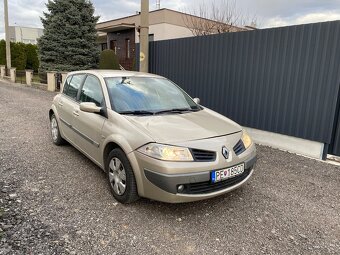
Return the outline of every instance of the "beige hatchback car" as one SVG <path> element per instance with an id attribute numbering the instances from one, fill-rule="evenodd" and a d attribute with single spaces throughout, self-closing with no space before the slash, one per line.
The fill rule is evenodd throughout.
<path id="1" fill-rule="evenodd" d="M 249 180 L 253 172 L 256 156 L 255 146 L 248 134 L 239 125 L 225 117 L 199 104 L 199 99 L 193 99 L 178 86 L 164 77 L 146 73 L 119 71 L 94 70 L 73 72 L 68 75 L 61 93 L 55 96 L 49 114 L 53 144 L 60 145 L 67 141 L 83 153 L 106 172 L 111 191 L 116 200 L 122 203 L 135 202 L 140 196 L 169 203 L 187 202 L 210 198 L 226 193 L 239 187 Z"/>

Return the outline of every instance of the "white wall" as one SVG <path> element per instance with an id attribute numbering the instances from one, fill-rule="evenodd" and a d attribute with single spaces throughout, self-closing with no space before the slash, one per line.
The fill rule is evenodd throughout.
<path id="1" fill-rule="evenodd" d="M 36 44 L 37 43 L 37 39 L 43 34 L 43 29 L 37 28 L 19 27 L 10 28 L 10 29 L 14 29 L 14 33 L 11 33 L 12 35 L 14 34 L 16 38 L 12 38 L 15 42 L 19 42 Z"/>
<path id="2" fill-rule="evenodd" d="M 163 23 L 159 23 L 161 24 L 150 25 L 149 30 L 149 34 L 154 34 L 154 39 L 155 41 L 173 39 L 193 36 L 192 32 L 191 32 L 188 28 L 171 24 Z M 136 43 L 139 43 L 139 36 L 137 32 L 136 35 Z"/>
<path id="3" fill-rule="evenodd" d="M 256 143 L 269 146 L 283 150 L 306 156 L 318 159 L 322 159 L 323 152 L 324 148 L 324 144 L 322 143 L 308 140 L 294 137 L 266 131 L 250 128 L 245 127 L 245 128 L 249 134 Z"/>

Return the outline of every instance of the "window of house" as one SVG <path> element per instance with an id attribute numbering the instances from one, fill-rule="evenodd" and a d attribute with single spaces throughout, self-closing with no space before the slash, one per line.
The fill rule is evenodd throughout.
<path id="1" fill-rule="evenodd" d="M 130 58 L 130 39 L 127 39 L 125 40 L 126 44 L 126 48 L 125 46 L 126 52 L 126 58 Z"/>
<path id="2" fill-rule="evenodd" d="M 154 34 L 149 34 L 149 42 L 155 41 L 154 40 Z"/>
<path id="3" fill-rule="evenodd" d="M 103 103 L 104 99 L 100 81 L 95 76 L 89 75 L 86 79 L 82 88 L 80 96 L 80 102 L 92 102 L 96 104 L 97 106 L 101 106 Z"/>
<path id="4" fill-rule="evenodd" d="M 107 49 L 107 43 L 102 43 L 101 46 L 102 51 Z"/>
<path id="5" fill-rule="evenodd" d="M 116 40 L 111 40 L 110 43 L 110 49 L 113 50 L 114 50 L 114 51 L 117 56 L 117 51 Z"/>

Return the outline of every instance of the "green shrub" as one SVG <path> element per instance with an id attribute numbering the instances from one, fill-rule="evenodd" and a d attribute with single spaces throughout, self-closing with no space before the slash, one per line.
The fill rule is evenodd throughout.
<path id="1" fill-rule="evenodd" d="M 23 43 L 15 43 L 11 42 L 11 61 L 12 67 L 16 67 L 18 71 L 19 70 L 25 70 L 26 66 L 27 57 L 26 54 L 26 45 Z"/>
<path id="2" fill-rule="evenodd" d="M 36 45 L 20 43 L 20 42 L 17 43 L 11 42 L 11 63 L 12 67 L 16 67 L 18 71 L 19 70 L 31 69 L 35 71 L 38 71 L 39 65 L 38 53 Z M 5 40 L 1 40 L 0 43 L 0 65 L 6 65 L 6 44 Z"/>
<path id="3" fill-rule="evenodd" d="M 27 58 L 26 53 L 26 49 L 25 44 L 21 43 L 16 43 L 12 42 L 10 43 L 11 53 L 11 63 L 12 67 L 16 67 L 18 71 L 19 70 L 24 70 L 26 66 L 26 62 Z M 6 44 L 5 40 L 1 40 L 0 45 L 0 64 L 2 65 L 6 65 Z"/>
<path id="4" fill-rule="evenodd" d="M 113 50 L 103 50 L 100 55 L 99 68 L 100 69 L 111 69 L 118 70 L 120 69 L 119 64 L 118 58 L 114 52 Z"/>
<path id="5" fill-rule="evenodd" d="M 26 69 L 35 70 L 33 71 L 38 72 L 39 64 L 38 53 L 38 49 L 36 45 L 28 44 L 26 46 L 26 52 L 27 58 L 26 65 Z"/>
<path id="6" fill-rule="evenodd" d="M 5 40 L 1 40 L 0 43 L 0 65 L 6 65 L 6 45 Z"/>

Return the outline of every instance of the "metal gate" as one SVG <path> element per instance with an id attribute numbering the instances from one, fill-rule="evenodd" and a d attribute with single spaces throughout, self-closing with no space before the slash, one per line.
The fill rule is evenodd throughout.
<path id="1" fill-rule="evenodd" d="M 55 77 L 56 91 L 59 91 L 61 86 L 62 80 L 62 75 L 61 73 L 57 73 L 56 72 Z"/>
<path id="2" fill-rule="evenodd" d="M 332 155 L 340 156 L 340 90 L 338 93 L 338 98 L 336 110 L 335 115 L 333 130 L 332 135 L 331 143 L 329 146 L 328 153 Z"/>
<path id="3" fill-rule="evenodd" d="M 234 120 L 244 126 L 314 141 L 325 144 L 325 153 L 330 152 L 340 156 L 340 127 L 339 106 L 337 109 L 340 75 L 340 21 L 328 22 L 242 32 L 150 42 L 149 67 L 150 72 L 164 76 L 174 81 L 187 91 L 190 95 L 201 98 L 204 105 Z"/>

